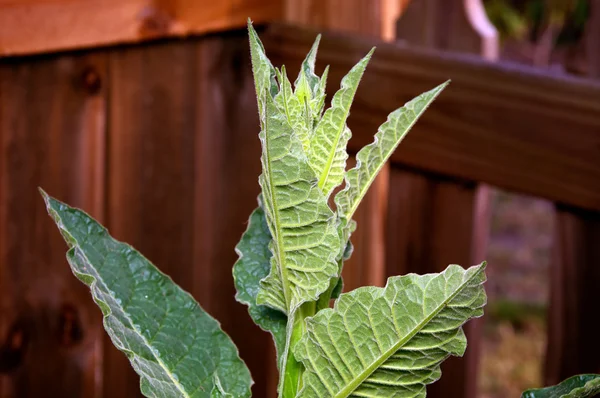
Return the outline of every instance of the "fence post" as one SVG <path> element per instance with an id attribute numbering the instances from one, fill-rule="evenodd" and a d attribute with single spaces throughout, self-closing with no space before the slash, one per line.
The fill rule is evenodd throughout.
<path id="1" fill-rule="evenodd" d="M 86 210 L 100 221 L 104 219 L 105 112 L 107 67 L 105 55 L 70 54 L 30 59 L 18 59 L 0 63 L 0 396 L 4 398 L 56 397 L 97 398 L 102 397 L 102 373 L 97 371 L 103 360 L 103 333 L 100 312 L 90 298 L 89 289 L 74 278 L 65 258 L 67 247 L 52 222 L 36 189 L 39 185 L 50 194 Z"/>
<path id="2" fill-rule="evenodd" d="M 551 270 L 551 297 L 548 312 L 548 337 L 546 354 L 545 385 L 554 384 L 573 375 L 583 373 L 600 373 L 600 345 L 597 336 L 600 325 L 600 320 L 597 315 L 598 291 L 600 284 L 600 222 L 600 213 L 575 209 L 557 205 L 556 210 L 555 255 Z"/>
<path id="3" fill-rule="evenodd" d="M 390 223 L 401 222 L 400 226 L 389 225 L 387 266 L 390 274 L 412 272 L 440 272 L 448 263 L 461 263 L 464 267 L 482 261 L 486 252 L 490 215 L 490 188 L 484 185 L 466 187 L 451 181 L 444 181 L 435 176 L 423 176 L 410 171 L 397 170 L 390 190 L 406 197 L 415 196 L 420 203 L 416 209 L 402 209 L 402 202 L 391 204 L 397 197 L 390 195 L 390 208 L 394 207 L 396 213 L 393 217 L 390 210 Z M 478 0 L 413 0 L 397 22 L 397 40 L 405 41 L 407 45 L 441 50 L 474 53 L 490 61 L 497 61 L 499 54 L 499 43 L 497 31 L 487 18 L 482 2 Z M 478 366 L 481 335 L 481 319 L 470 321 L 465 328 L 469 344 L 465 358 L 448 360 L 442 367 L 444 377 L 429 388 L 428 394 L 432 397 L 450 396 L 455 397 L 474 398 L 477 394 Z M 399 242 L 390 242 L 394 237 L 393 228 L 400 228 L 399 233 L 410 242 L 414 239 L 422 239 L 421 243 L 414 242 L 421 250 L 428 251 L 429 255 L 416 254 L 413 245 L 398 247 Z M 405 218 L 412 219 L 418 220 L 409 225 L 399 221 Z M 400 264 L 406 264 L 405 269 L 393 269 Z M 451 220 L 460 223 L 454 227 Z"/>
<path id="4" fill-rule="evenodd" d="M 597 340 L 597 332 L 600 327 L 600 319 L 596 316 L 600 281 L 600 212 L 586 211 L 556 204 L 555 251 L 550 275 L 551 285 L 550 304 L 548 310 L 548 335 L 545 365 L 544 384 L 555 384 L 566 378 L 579 373 L 600 373 L 600 344 Z M 586 38 L 586 48 L 589 77 L 600 78 L 600 2 L 590 2 L 591 12 L 587 27 Z"/>

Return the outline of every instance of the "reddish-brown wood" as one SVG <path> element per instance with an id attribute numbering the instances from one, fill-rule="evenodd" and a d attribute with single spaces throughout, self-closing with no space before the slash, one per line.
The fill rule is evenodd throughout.
<path id="1" fill-rule="evenodd" d="M 357 210 L 353 218 L 357 223 L 357 228 L 351 238 L 354 249 L 351 257 L 343 266 L 344 292 L 350 291 L 358 287 L 367 285 L 384 286 L 387 278 L 385 266 L 385 229 L 387 217 L 387 208 L 389 184 L 389 165 L 385 165 L 373 183 Z M 349 167 L 354 167 L 355 162 L 352 158 Z"/>
<path id="2" fill-rule="evenodd" d="M 505 64 L 492 64 L 461 55 L 441 54 L 382 43 L 363 38 L 328 33 L 323 35 L 319 56 L 320 65 L 332 64 L 329 87 L 336 87 L 343 74 L 376 43 L 378 48 L 365 74 L 355 100 L 349 124 L 354 133 L 350 145 L 353 151 L 371 141 L 372 135 L 390 112 L 408 100 L 450 78 L 454 81 L 435 102 L 392 157 L 392 161 L 423 170 L 485 183 L 583 208 L 600 210 L 600 135 L 596 134 L 600 127 L 600 83 L 582 79 L 548 75 L 531 68 Z M 278 25 L 269 29 L 267 49 L 277 64 L 298 65 L 313 41 L 317 31 Z"/>
<path id="3" fill-rule="evenodd" d="M 231 269 L 237 257 L 233 249 L 245 228 L 248 216 L 255 206 L 259 189 L 257 177 L 260 173 L 258 123 L 245 34 L 234 34 L 223 37 L 215 36 L 195 41 L 129 48 L 111 53 L 111 84 L 109 137 L 110 147 L 108 187 L 109 191 L 109 227 L 117 237 L 131 243 L 182 286 L 196 296 L 207 311 L 220 321 L 223 327 L 239 345 L 242 355 L 249 365 L 256 381 L 256 395 L 264 396 L 267 375 L 265 364 L 272 360 L 265 349 L 269 337 L 252 324 L 245 308 L 235 302 Z M 106 378 L 127 379 L 131 395 L 137 387 L 137 377 L 128 371 L 129 365 L 122 361 L 118 369 L 111 360 L 105 367 Z M 113 383 L 119 387 L 123 380 Z"/>
<path id="4" fill-rule="evenodd" d="M 587 55 L 588 69 L 588 76 L 595 78 L 600 78 L 600 3 L 596 2 L 590 2 L 591 15 L 587 23 L 587 27 L 585 49 Z"/>
<path id="5" fill-rule="evenodd" d="M 413 171 L 392 167 L 391 173 L 386 236 L 386 266 L 388 275 L 401 275 L 409 273 L 420 273 L 441 272 L 450 264 L 459 264 L 466 267 L 480 261 L 475 252 L 473 237 L 477 227 L 474 211 L 476 187 L 472 184 L 459 181 L 445 180 L 437 176 L 417 174 Z M 479 323 L 471 321 L 465 329 L 470 343 L 464 359 L 451 358 L 442 365 L 443 378 L 428 388 L 428 396 L 437 397 L 451 396 L 456 397 L 476 397 L 476 383 L 473 383 L 477 370 L 480 333 L 475 331 Z"/>
<path id="6" fill-rule="evenodd" d="M 284 13 L 285 21 L 299 25 L 316 27 L 321 30 L 332 30 L 350 32 L 379 38 L 382 34 L 382 13 L 381 0 L 284 0 Z"/>
<path id="7" fill-rule="evenodd" d="M 499 50 L 499 40 L 497 32 L 493 26 L 487 19 L 482 0 L 412 0 L 399 19 L 397 25 L 397 40 L 406 41 L 409 45 L 425 48 L 463 52 L 477 55 L 489 60 L 494 60 L 498 58 Z"/>
<path id="8" fill-rule="evenodd" d="M 0 396 L 4 398 L 51 397 L 102 397 L 102 373 L 96 371 L 102 364 L 102 344 L 101 315 L 91 300 L 88 289 L 73 276 L 65 259 L 67 247 L 48 216 L 36 188 L 41 185 L 49 193 L 76 206 L 84 207 L 94 216 L 103 221 L 104 171 L 105 98 L 106 56 L 101 53 L 94 55 L 72 55 L 30 60 L 14 60 L 0 64 Z"/>
<path id="9" fill-rule="evenodd" d="M 600 373 L 600 345 L 597 340 L 597 331 L 600 326 L 600 322 L 597 316 L 598 290 L 600 283 L 600 246 L 600 213 L 583 211 L 558 205 L 556 213 L 557 225 L 554 262 L 551 274 L 551 300 L 549 308 L 548 339 L 546 354 L 546 366 L 545 383 L 552 384 L 578 373 Z"/>
<path id="10" fill-rule="evenodd" d="M 134 42 L 167 37 L 177 37 L 240 28 L 244 26 L 248 17 L 257 23 L 263 23 L 281 18 L 281 0 L 275 0 L 88 0 L 83 2 L 78 0 L 0 0 L 0 56 L 46 52 L 66 49 L 98 47 L 117 43 Z"/>

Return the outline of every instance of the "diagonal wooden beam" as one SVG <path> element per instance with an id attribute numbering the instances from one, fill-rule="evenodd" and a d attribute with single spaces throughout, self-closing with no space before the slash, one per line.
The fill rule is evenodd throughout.
<path id="1" fill-rule="evenodd" d="M 354 136 L 349 145 L 355 150 L 370 142 L 377 128 L 390 112 L 406 101 L 450 78 L 453 82 L 436 101 L 392 157 L 393 163 L 476 182 L 484 183 L 585 209 L 600 209 L 600 82 L 585 79 L 548 75 L 532 68 L 505 63 L 492 64 L 467 55 L 444 54 L 413 49 L 369 39 L 339 34 L 325 33 L 319 53 L 319 65 L 332 64 L 329 87 L 337 87 L 342 75 L 374 45 L 378 47 L 358 91 L 350 120 Z M 298 66 L 314 39 L 316 31 L 284 25 L 272 25 L 265 36 L 269 54 L 277 64 L 285 63 L 289 67 Z"/>

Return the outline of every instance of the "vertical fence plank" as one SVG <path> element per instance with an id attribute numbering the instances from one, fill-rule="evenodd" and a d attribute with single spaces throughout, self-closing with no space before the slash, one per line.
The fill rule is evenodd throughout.
<path id="1" fill-rule="evenodd" d="M 380 37 L 382 34 L 382 7 L 380 0 L 285 0 L 284 11 L 284 15 L 287 22 L 320 28 L 321 29 L 334 30 L 358 33 L 375 37 Z"/>
<path id="2" fill-rule="evenodd" d="M 67 248 L 47 214 L 36 187 L 41 186 L 50 194 L 86 210 L 98 219 L 103 220 L 105 97 L 106 61 L 103 54 L 91 55 L 67 55 L 24 59 L 2 60 L 0 64 L 0 394 L 3 398 L 52 397 L 101 397 L 101 373 L 95 370 L 102 364 L 102 338 L 101 315 L 91 300 L 88 289 L 73 276 L 65 259 Z"/>
<path id="3" fill-rule="evenodd" d="M 477 190 L 475 185 L 454 181 L 440 179 L 434 176 L 419 174 L 393 166 L 391 170 L 386 237 L 386 266 L 388 275 L 400 275 L 408 273 L 420 273 L 441 272 L 450 264 L 455 263 L 466 267 L 475 263 L 473 234 L 477 227 L 474 212 Z M 475 324 L 471 321 L 466 328 L 469 341 L 469 347 L 464 358 L 451 358 L 442 365 L 443 378 L 428 388 L 428 397 L 474 397 L 476 384 L 472 382 L 477 365 L 479 334 L 471 332 Z"/>
<path id="4" fill-rule="evenodd" d="M 193 290 L 199 293 L 203 289 L 208 289 L 210 298 L 208 307 L 239 347 L 241 355 L 250 368 L 254 381 L 253 396 L 266 397 L 276 384 L 275 357 L 271 352 L 272 344 L 269 334 L 260 330 L 251 320 L 246 307 L 234 301 L 235 292 L 232 275 L 232 267 L 238 257 L 234 249 L 247 226 L 249 215 L 256 206 L 259 192 L 258 177 L 261 171 L 260 158 L 259 124 L 254 85 L 251 70 L 247 37 L 244 32 L 226 36 L 206 38 L 200 42 L 197 49 L 199 62 L 198 97 L 195 169 L 197 173 L 196 188 L 195 270 L 211 270 L 207 282 L 194 278 L 203 287 Z"/>
<path id="5" fill-rule="evenodd" d="M 193 234 L 192 221 L 194 193 L 193 157 L 194 129 L 193 118 L 194 96 L 193 86 L 194 78 L 193 47 L 192 43 L 167 43 L 154 46 L 131 47 L 110 52 L 109 144 L 107 226 L 114 236 L 133 245 L 185 289 L 192 287 L 193 265 Z M 139 378 L 132 370 L 125 356 L 112 347 L 107 336 L 106 357 L 104 368 L 105 396 L 139 397 Z"/>
<path id="6" fill-rule="evenodd" d="M 185 289 L 190 291 L 233 338 L 251 369 L 255 382 L 255 395 L 264 397 L 267 386 L 267 363 L 275 359 L 268 357 L 269 337 L 252 324 L 245 307 L 235 302 L 232 267 L 237 258 L 234 248 L 246 227 L 247 219 L 257 202 L 260 148 L 257 135 L 259 127 L 246 36 L 239 32 L 226 35 L 206 37 L 192 42 L 166 44 L 135 48 L 116 53 L 111 59 L 111 87 L 109 189 L 109 226 L 116 236 L 133 244 Z M 133 375 L 122 355 L 111 350 L 111 362 L 105 365 L 106 379 L 115 380 L 115 385 L 128 384 L 128 394 L 137 394 L 137 376 Z"/>
<path id="7" fill-rule="evenodd" d="M 546 361 L 545 384 L 554 384 L 570 376 L 581 373 L 600 373 L 600 344 L 597 339 L 597 332 L 600 327 L 600 322 L 597 316 L 598 290 L 600 283 L 600 246 L 600 213 L 591 212 L 564 207 L 559 205 L 556 211 L 556 235 L 554 263 L 551 272 L 551 300 L 548 312 L 548 339 L 546 353 Z"/>

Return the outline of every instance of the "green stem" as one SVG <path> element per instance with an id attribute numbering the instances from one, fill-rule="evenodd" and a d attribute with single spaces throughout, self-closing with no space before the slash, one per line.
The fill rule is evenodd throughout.
<path id="1" fill-rule="evenodd" d="M 306 331 L 306 327 L 305 318 L 315 315 L 317 306 L 316 302 L 307 302 L 302 305 L 290 315 L 287 328 L 287 337 L 285 350 L 282 359 L 282 365 L 280 369 L 279 398 L 295 398 L 302 387 L 302 377 L 304 370 L 303 365 L 295 359 L 292 349 L 295 345 L 302 337 Z"/>

